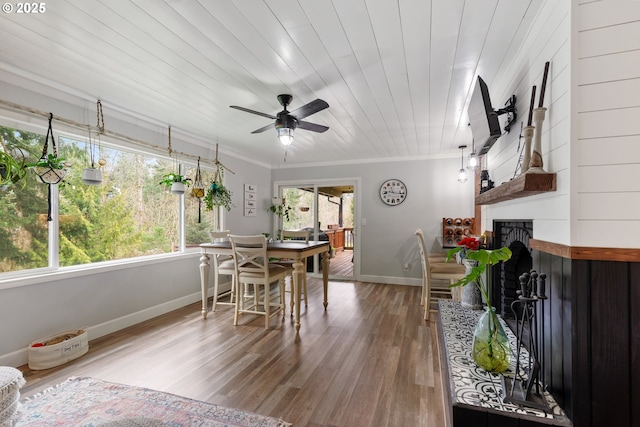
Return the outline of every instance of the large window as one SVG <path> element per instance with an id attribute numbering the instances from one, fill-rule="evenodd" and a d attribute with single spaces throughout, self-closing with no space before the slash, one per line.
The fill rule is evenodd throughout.
<path id="1" fill-rule="evenodd" d="M 125 149 L 103 142 L 93 147 L 94 160 L 102 159 L 106 162 L 102 167 L 103 183 L 96 187 L 82 182 L 82 170 L 90 165 L 90 145 L 81 138 L 61 137 L 56 139 L 59 153 L 68 163 L 66 176 L 52 193 L 52 203 L 58 206 L 59 216 L 52 216 L 52 222 L 47 221 L 49 186 L 40 181 L 33 171 L 29 171 L 23 188 L 22 183 L 0 186 L 0 273 L 47 267 L 58 267 L 49 261 L 49 230 L 57 230 L 58 249 L 57 256 L 59 266 L 70 266 L 178 251 L 182 231 L 179 226 L 181 210 L 180 196 L 173 195 L 166 187 L 158 185 L 163 175 L 176 169 L 176 160 L 137 151 Z M 15 155 L 23 152 L 30 163 L 40 157 L 45 136 L 0 126 L 1 150 Z M 203 212 L 198 223 L 198 200 L 188 191 L 184 198 L 186 243 L 201 243 L 208 240 L 207 231 L 213 221 L 212 214 Z M 188 177 L 194 172 L 186 165 Z"/>

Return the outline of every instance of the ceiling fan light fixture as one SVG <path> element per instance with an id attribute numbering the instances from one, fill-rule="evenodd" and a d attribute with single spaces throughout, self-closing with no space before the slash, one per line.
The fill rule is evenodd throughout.
<path id="1" fill-rule="evenodd" d="M 284 128 L 279 128 L 277 129 L 278 137 L 282 145 L 286 146 L 290 145 L 293 141 L 293 133 L 294 129 L 290 128 L 286 128 L 282 127 Z"/>

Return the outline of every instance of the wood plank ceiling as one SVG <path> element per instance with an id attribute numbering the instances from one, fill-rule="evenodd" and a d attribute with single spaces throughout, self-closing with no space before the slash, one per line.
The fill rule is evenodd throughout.
<path id="1" fill-rule="evenodd" d="M 304 120 L 331 127 L 325 134 L 298 129 L 287 155 L 286 165 L 378 159 L 459 156 L 458 145 L 472 143 L 466 110 L 476 76 L 481 75 L 492 89 L 499 68 L 510 61 L 544 0 L 131 0 L 56 0 L 46 2 L 46 12 L 39 14 L 4 13 L 0 15 L 0 68 L 4 75 L 21 75 L 84 97 L 87 101 L 101 99 L 108 122 L 109 107 L 171 126 L 174 133 L 182 130 L 206 144 L 220 143 L 222 148 L 274 166 L 283 165 L 283 151 L 273 130 L 251 135 L 252 131 L 269 124 L 269 119 L 229 108 L 236 105 L 274 115 L 282 109 L 276 98 L 281 93 L 294 95 L 290 111 L 317 98 L 325 99 L 331 107 Z M 503 99 L 492 99 L 494 108 L 501 108 Z"/>

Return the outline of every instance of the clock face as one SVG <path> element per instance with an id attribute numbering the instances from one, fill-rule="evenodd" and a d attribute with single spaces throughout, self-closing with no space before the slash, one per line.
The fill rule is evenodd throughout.
<path id="1" fill-rule="evenodd" d="M 405 184 L 401 181 L 396 179 L 389 179 L 384 182 L 380 188 L 380 196 L 382 201 L 386 204 L 392 206 L 398 205 L 404 201 L 406 197 L 407 191 Z"/>

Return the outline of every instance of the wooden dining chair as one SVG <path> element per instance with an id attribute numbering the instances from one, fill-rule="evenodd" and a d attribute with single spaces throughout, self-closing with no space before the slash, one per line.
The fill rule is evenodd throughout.
<path id="1" fill-rule="evenodd" d="M 421 228 L 417 228 L 415 233 L 421 238 L 423 243 L 425 244 L 425 248 L 430 264 L 441 263 L 446 263 L 447 253 L 443 252 L 433 253 L 427 250 L 426 243 L 426 239 L 425 239 L 423 230 Z"/>
<path id="2" fill-rule="evenodd" d="M 235 306 L 235 302 L 236 272 L 233 257 L 228 255 L 214 255 L 213 263 L 214 271 L 214 289 L 212 311 L 215 312 L 217 305 L 231 305 Z M 220 275 L 227 275 L 231 276 L 231 288 L 229 294 L 229 301 L 219 301 L 220 294 L 219 291 Z M 227 241 L 229 240 L 229 230 L 217 231 L 209 230 L 210 239 L 212 243 Z"/>
<path id="3" fill-rule="evenodd" d="M 280 311 L 284 312 L 284 280 L 288 270 L 283 266 L 268 262 L 267 253 L 267 239 L 262 235 L 242 236 L 230 235 L 229 240 L 231 241 L 236 272 L 236 300 L 234 318 L 234 325 L 238 324 L 239 315 L 245 313 L 257 314 L 265 316 L 265 329 L 269 328 L 269 319 Z"/>
<path id="4" fill-rule="evenodd" d="M 308 243 L 310 235 L 310 230 L 280 230 L 280 240 L 299 240 Z M 294 305 L 293 274 L 293 265 L 294 261 L 289 259 L 280 259 L 273 262 L 287 268 L 287 272 L 289 276 L 290 290 L 290 301 L 291 313 L 293 313 Z M 306 258 L 302 261 L 304 265 L 303 270 L 305 273 L 303 277 L 302 290 L 302 296 L 306 307 L 308 305 L 307 292 L 307 279 L 306 275 L 307 269 L 307 262 Z"/>
<path id="5" fill-rule="evenodd" d="M 461 287 L 451 288 L 449 286 L 466 276 L 465 267 L 454 262 L 447 263 L 441 262 L 430 263 L 422 230 L 418 229 L 415 233 L 418 243 L 423 274 L 423 281 L 421 302 L 424 306 L 424 319 L 429 321 L 429 314 L 431 310 L 431 299 L 452 299 L 460 302 L 461 292 Z M 433 281 L 438 281 L 444 285 L 439 285 Z"/>

